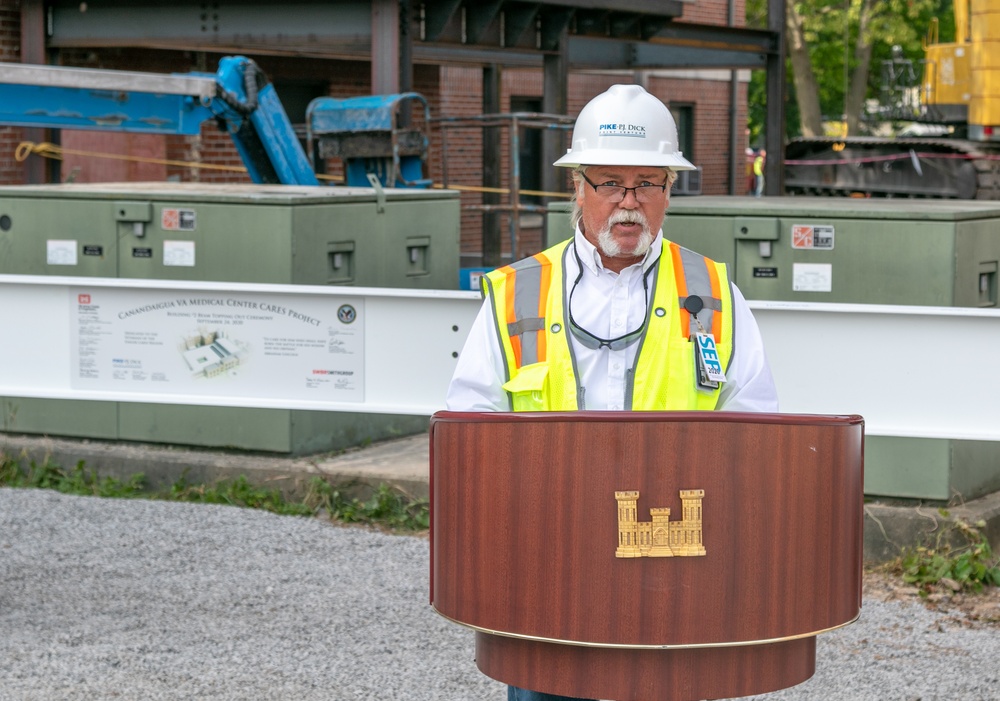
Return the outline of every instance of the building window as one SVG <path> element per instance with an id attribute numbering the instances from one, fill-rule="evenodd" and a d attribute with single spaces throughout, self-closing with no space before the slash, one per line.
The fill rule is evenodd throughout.
<path id="1" fill-rule="evenodd" d="M 541 177 L 543 165 L 540 160 L 542 147 L 541 142 L 542 132 L 539 128 L 520 127 L 518 136 L 519 140 L 519 160 L 520 190 L 541 190 Z M 542 102 L 541 98 L 518 96 L 511 96 L 510 101 L 511 112 L 537 113 L 541 111 Z M 521 203 L 537 204 L 541 202 L 540 196 L 532 195 L 521 195 Z"/>
<path id="2" fill-rule="evenodd" d="M 678 131 L 678 147 L 688 161 L 694 162 L 694 105 L 685 103 L 672 103 L 668 106 L 675 121 Z"/>

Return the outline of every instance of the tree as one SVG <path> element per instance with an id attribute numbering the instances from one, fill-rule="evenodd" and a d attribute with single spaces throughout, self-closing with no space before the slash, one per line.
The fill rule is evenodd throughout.
<path id="1" fill-rule="evenodd" d="M 890 58 L 893 45 L 900 45 L 904 54 L 918 66 L 923 57 L 921 42 L 936 15 L 941 18 L 941 39 L 953 34 L 952 0 L 803 0 L 798 2 L 788 1 L 786 8 L 786 43 L 790 91 L 795 97 L 798 121 L 788 120 L 785 136 L 815 136 L 824 134 L 824 121 L 846 121 L 849 134 L 858 134 L 866 128 L 866 102 L 879 96 L 881 62 Z M 747 0 L 747 22 L 749 26 L 761 26 L 767 12 L 767 0 Z M 756 95 L 755 83 L 764 81 L 763 71 L 755 71 L 750 88 L 751 99 Z M 751 103 L 751 135 L 759 131 L 761 125 L 754 122 L 759 113 Z"/>
<path id="2" fill-rule="evenodd" d="M 872 38 L 872 26 L 875 0 L 862 0 L 857 13 L 857 37 L 854 44 L 854 65 L 845 100 L 844 120 L 847 134 L 857 134 L 869 86 L 869 78 L 873 53 Z"/>
<path id="3" fill-rule="evenodd" d="M 790 2 L 786 8 L 786 47 L 798 104 L 802 135 L 808 137 L 821 135 L 823 131 L 820 104 L 819 86 L 812 64 L 807 37 L 806 21 L 800 11 L 801 6 L 807 4 Z"/>

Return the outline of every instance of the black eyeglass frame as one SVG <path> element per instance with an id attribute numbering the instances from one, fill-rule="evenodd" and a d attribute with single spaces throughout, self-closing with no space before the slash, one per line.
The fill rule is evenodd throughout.
<path id="1" fill-rule="evenodd" d="M 584 273 L 584 266 L 574 242 L 573 247 L 579 271 L 567 298 L 567 317 L 571 331 L 578 341 L 588 349 L 595 350 L 605 347 L 612 351 L 618 351 L 628 347 L 644 334 L 649 318 L 650 306 L 648 280 L 650 275 L 657 266 L 659 261 L 650 266 L 643 274 L 642 279 L 643 284 L 644 312 L 642 320 L 638 328 L 613 339 L 604 339 L 592 333 L 577 323 L 573 317 L 572 308 L 572 302 L 573 294 Z"/>
<path id="2" fill-rule="evenodd" d="M 648 197 L 645 194 L 640 198 L 639 190 L 646 190 L 659 189 L 661 194 L 665 193 L 669 181 L 659 185 L 643 185 L 632 187 L 628 187 L 617 185 L 599 185 L 590 180 L 584 171 L 580 170 L 579 172 L 584 181 L 592 187 L 598 195 L 610 202 L 615 203 L 623 202 L 629 191 L 632 191 L 637 202 L 647 203 L 655 200 L 656 194 Z M 599 188 L 604 188 L 615 191 L 620 192 L 620 198 L 616 199 L 614 195 L 604 195 Z"/>

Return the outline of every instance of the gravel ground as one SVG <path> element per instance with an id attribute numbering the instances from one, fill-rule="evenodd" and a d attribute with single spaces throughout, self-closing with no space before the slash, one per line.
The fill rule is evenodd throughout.
<path id="1" fill-rule="evenodd" d="M 478 673 L 473 660 L 473 634 L 435 615 L 428 604 L 428 541 L 422 538 L 390 535 L 231 507 L 63 496 L 50 491 L 0 489 L 0 700 L 211 699 L 225 700 L 422 701 L 505 700 L 504 686 Z M 1000 638 L 995 627 L 971 627 L 913 602 L 868 600 L 858 623 L 820 637 L 816 676 L 800 686 L 758 698 L 776 701 L 807 699 L 909 701 L 1000 698 Z"/>

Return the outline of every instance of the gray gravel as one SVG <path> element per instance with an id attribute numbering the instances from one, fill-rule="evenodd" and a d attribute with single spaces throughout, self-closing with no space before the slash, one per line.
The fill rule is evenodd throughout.
<path id="1" fill-rule="evenodd" d="M 435 615 L 428 604 L 428 542 L 422 538 L 386 535 L 304 519 L 228 507 L 63 496 L 49 491 L 0 489 L 0 698 L 4 700 L 196 699 L 364 701 L 438 701 L 505 700 L 505 687 L 479 673 L 473 662 L 473 634 Z M 761 698 L 771 701 L 809 699 L 955 700 L 1000 698 L 1000 639 L 995 630 L 966 630 L 914 603 L 865 601 L 861 622 L 820 637 L 816 675 L 805 684 Z"/>

